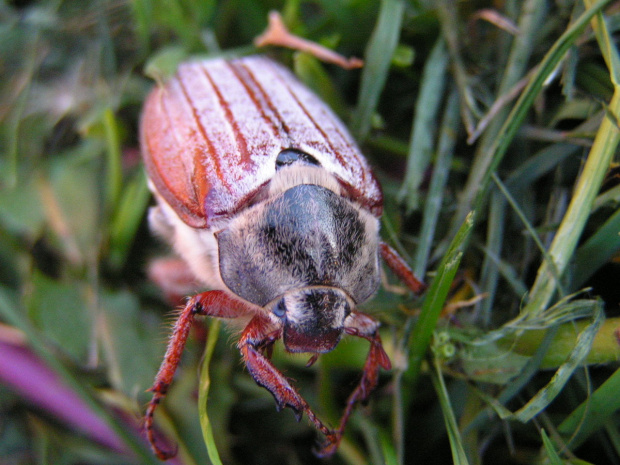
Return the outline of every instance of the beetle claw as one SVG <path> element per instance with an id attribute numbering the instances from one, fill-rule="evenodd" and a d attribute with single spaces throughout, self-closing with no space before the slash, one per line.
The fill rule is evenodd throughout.
<path id="1" fill-rule="evenodd" d="M 159 459 L 163 461 L 168 460 L 174 457 L 178 454 L 178 445 L 175 444 L 171 450 L 162 449 L 162 448 L 155 444 L 152 444 L 152 449 Z"/>
<path id="2" fill-rule="evenodd" d="M 327 441 L 320 445 L 320 448 L 314 448 L 313 453 L 316 457 L 321 458 L 328 458 L 332 456 L 337 450 L 339 446 L 343 432 L 337 431 L 328 436 L 327 437 Z"/>

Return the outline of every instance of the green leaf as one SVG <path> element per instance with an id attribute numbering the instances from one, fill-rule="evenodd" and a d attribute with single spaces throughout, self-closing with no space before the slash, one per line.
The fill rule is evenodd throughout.
<path id="1" fill-rule="evenodd" d="M 32 276 L 31 286 L 32 292 L 27 295 L 26 303 L 29 315 L 33 322 L 41 332 L 69 355 L 80 362 L 85 363 L 94 338 L 92 313 L 85 299 L 86 287 L 78 281 L 60 281 L 52 279 L 35 270 Z"/>
<path id="2" fill-rule="evenodd" d="M 409 150 L 405 178 L 398 196 L 400 202 L 404 203 L 408 213 L 419 208 L 421 200 L 420 189 L 424 174 L 430 163 L 432 157 L 434 140 L 437 127 L 438 113 L 443 102 L 446 74 L 448 67 L 448 53 L 444 40 L 440 38 L 435 45 L 428 60 L 425 65 L 422 77 L 422 84 L 416 104 L 415 113 L 409 146 Z"/>
<path id="3" fill-rule="evenodd" d="M 217 318 L 213 318 L 209 327 L 209 335 L 202 362 L 199 386 L 199 396 L 198 400 L 199 406 L 199 415 L 203 436 L 210 460 L 213 465 L 222 465 L 213 434 L 212 426 L 207 412 L 208 395 L 211 382 L 209 367 L 219 332 L 220 322 Z"/>
<path id="4" fill-rule="evenodd" d="M 575 255 L 574 272 L 571 282 L 572 288 L 576 289 L 583 285 L 599 268 L 612 259 L 614 255 L 620 250 L 620 210 L 618 210 L 593 234 L 591 235 L 585 243 L 578 248 Z"/>
<path id="5" fill-rule="evenodd" d="M 447 431 L 453 459 L 454 465 L 468 465 L 469 463 L 467 456 L 463 447 L 461 436 L 455 415 L 450 403 L 449 395 L 443 377 L 439 361 L 435 358 L 433 364 L 433 370 L 431 370 L 431 379 L 439 400 Z"/>
<path id="6" fill-rule="evenodd" d="M 372 116 L 376 110 L 379 97 L 384 87 L 392 58 L 398 42 L 405 5 L 402 0 L 382 0 L 378 19 L 375 28 L 368 44 L 362 76 L 362 80 L 359 93 L 359 99 L 351 127 L 354 136 L 361 142 L 365 139 L 371 127 Z"/>
<path id="7" fill-rule="evenodd" d="M 440 314 L 445 304 L 446 299 L 459 266 L 463 254 L 462 249 L 468 238 L 473 226 L 473 211 L 467 218 L 458 232 L 441 262 L 426 294 L 419 319 L 410 338 L 409 355 L 409 367 L 405 375 L 413 380 L 417 379 L 422 361 L 430 343 Z"/>
<path id="8" fill-rule="evenodd" d="M 576 448 L 583 444 L 591 435 L 604 426 L 608 420 L 612 418 L 620 409 L 620 376 L 620 369 L 616 369 L 614 373 L 597 389 L 570 414 L 558 427 L 558 432 L 564 437 L 568 439 L 571 448 Z"/>
<path id="9" fill-rule="evenodd" d="M 164 83 L 175 74 L 180 63 L 187 58 L 188 54 L 187 50 L 181 46 L 168 46 L 161 49 L 148 60 L 144 67 L 144 74 L 160 84 Z"/>
<path id="10" fill-rule="evenodd" d="M 139 305 L 137 297 L 133 294 L 126 291 L 118 292 L 107 291 L 101 294 L 101 309 L 97 316 L 97 329 L 101 339 L 110 381 L 116 389 L 131 397 L 141 396 L 152 383 L 153 375 L 163 356 L 163 349 L 160 326 L 156 321 L 150 322 L 146 321 L 139 311 Z"/>
<path id="11" fill-rule="evenodd" d="M 543 441 L 544 447 L 547 453 L 551 465 L 563 465 L 564 463 L 560 457 L 555 449 L 554 445 L 548 437 L 544 429 L 542 429 L 541 434 Z"/>
<path id="12" fill-rule="evenodd" d="M 115 269 L 120 269 L 125 263 L 128 254 L 136 233 L 144 216 L 150 197 L 150 192 L 147 186 L 145 174 L 143 170 L 139 170 L 135 175 L 128 183 L 123 190 L 118 209 L 113 217 L 109 232 L 110 238 L 110 248 L 109 259 L 111 266 Z"/>

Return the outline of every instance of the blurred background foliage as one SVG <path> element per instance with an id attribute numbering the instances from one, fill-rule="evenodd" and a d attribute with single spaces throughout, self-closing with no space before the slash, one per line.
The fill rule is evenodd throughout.
<path id="1" fill-rule="evenodd" d="M 155 80 L 163 80 L 187 57 L 256 53 L 251 40 L 265 29 L 269 10 L 279 10 L 292 32 L 367 62 L 362 71 L 345 71 L 301 53 L 272 49 L 263 50 L 287 65 L 335 109 L 350 126 L 382 181 L 385 195 L 384 238 L 397 248 L 431 287 L 420 300 L 405 294 L 393 276 L 365 308 L 383 321 L 382 336 L 394 366 L 368 404 L 356 411 L 338 454 L 324 463 L 363 464 L 620 463 L 620 370 L 620 235 L 618 166 L 619 63 L 614 39 L 620 25 L 620 4 L 610 1 L 478 0 L 337 0 L 106 0 L 4 1 L 0 4 L 0 462 L 4 464 L 116 464 L 157 463 L 138 433 L 149 389 L 163 354 L 173 307 L 146 276 L 149 261 L 169 251 L 149 234 L 144 216 L 150 200 L 140 159 L 137 130 L 142 102 Z M 321 464 L 311 453 L 317 434 L 304 421 L 296 423 L 290 411 L 276 413 L 271 395 L 253 383 L 234 348 L 234 330 L 222 327 L 210 364 L 209 418 L 221 460 L 228 464 Z M 359 376 L 368 345 L 346 340 L 311 368 L 278 348 L 273 357 L 322 417 L 334 424 Z M 207 330 L 197 324 L 172 390 L 156 416 L 161 434 L 180 445 L 176 463 L 209 464 L 199 422 L 198 376 Z"/>

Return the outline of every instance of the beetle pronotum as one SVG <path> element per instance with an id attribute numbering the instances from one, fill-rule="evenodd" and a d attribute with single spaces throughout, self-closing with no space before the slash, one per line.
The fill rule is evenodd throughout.
<path id="1" fill-rule="evenodd" d="M 380 323 L 355 308 L 373 295 L 380 283 L 380 257 L 411 290 L 419 294 L 424 288 L 398 254 L 379 239 L 379 219 L 382 212 L 382 192 L 368 165 L 346 128 L 325 104 L 295 78 L 286 68 L 263 56 L 252 56 L 230 60 L 218 59 L 185 63 L 167 84 L 154 89 L 145 103 L 141 124 L 141 144 L 150 184 L 157 202 L 148 215 L 153 229 L 168 240 L 196 279 L 209 290 L 196 295 L 188 301 L 177 320 L 163 362 L 152 387 L 153 395 L 145 416 L 145 428 L 154 451 L 162 460 L 173 455 L 157 446 L 153 431 L 153 413 L 170 385 L 195 315 L 249 319 L 237 342 L 245 363 L 254 380 L 273 394 L 278 407 L 290 407 L 300 419 L 303 412 L 326 439 L 318 455 L 327 456 L 335 452 L 355 403 L 365 400 L 377 385 L 379 368 L 391 368 L 377 330 Z M 338 427 L 332 430 L 323 423 L 287 379 L 269 360 L 272 346 L 281 337 L 286 351 L 310 353 L 312 364 L 320 354 L 334 349 L 344 333 L 369 340 L 370 349 L 360 383 L 350 396 Z"/>

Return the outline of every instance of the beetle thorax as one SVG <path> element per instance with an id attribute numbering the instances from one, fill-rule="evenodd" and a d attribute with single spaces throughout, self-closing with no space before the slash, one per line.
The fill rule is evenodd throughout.
<path id="1" fill-rule="evenodd" d="M 241 298 L 263 307 L 288 292 L 308 287 L 321 286 L 340 289 L 356 303 L 363 302 L 373 294 L 379 283 L 378 254 L 378 220 L 368 212 L 350 200 L 341 196 L 338 183 L 320 167 L 292 166 L 279 171 L 271 183 L 268 198 L 240 213 L 222 230 L 216 234 L 218 244 L 220 276 L 230 290 Z"/>

